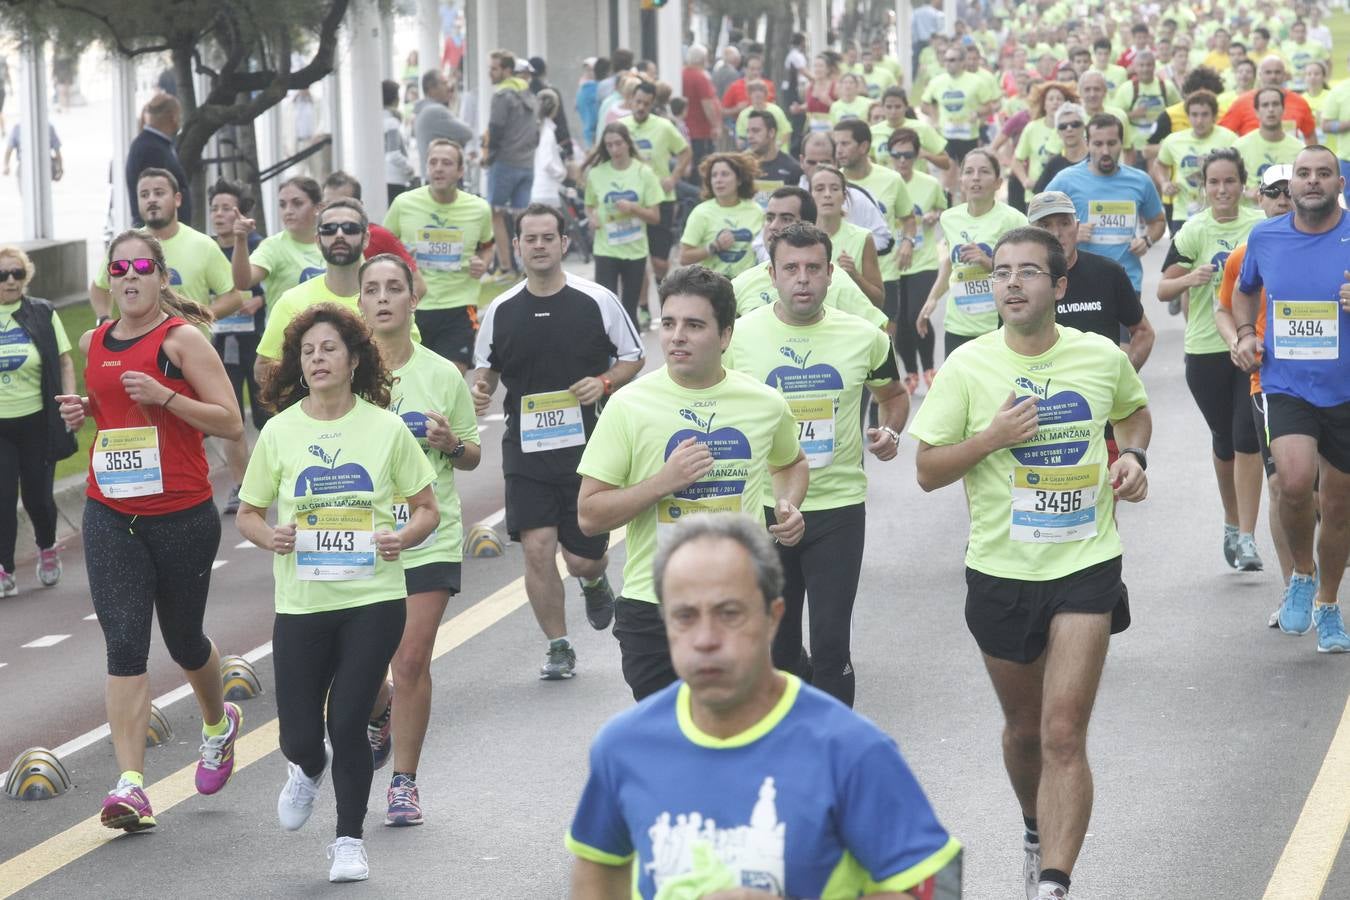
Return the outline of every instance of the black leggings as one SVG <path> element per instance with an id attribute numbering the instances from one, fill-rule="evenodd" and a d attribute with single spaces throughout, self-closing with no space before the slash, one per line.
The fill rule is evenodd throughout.
<path id="1" fill-rule="evenodd" d="M 21 493 L 24 507 L 32 522 L 38 549 L 50 549 L 56 541 L 57 510 L 53 496 L 54 466 L 46 461 L 47 426 L 44 411 L 16 418 L 0 418 L 0 567 L 10 573 L 14 573 L 17 536 L 17 507 Z"/>
<path id="2" fill-rule="evenodd" d="M 632 321 L 635 329 L 638 325 L 638 310 L 642 299 L 641 292 L 647 259 L 621 259 L 603 256 L 595 256 L 595 281 L 615 293 Z"/>
<path id="3" fill-rule="evenodd" d="M 1250 376 L 1234 366 L 1227 352 L 1185 355 L 1185 377 L 1187 385 L 1211 432 L 1213 454 L 1221 461 L 1232 461 L 1235 453 L 1254 454 L 1261 451 L 1250 406 Z"/>
<path id="4" fill-rule="evenodd" d="M 241 413 L 247 408 L 251 411 L 254 428 L 260 430 L 271 416 L 260 404 L 260 386 L 254 378 L 254 367 L 257 347 L 261 336 L 255 332 L 216 335 L 213 340 L 216 350 L 221 357 L 234 392 Z M 246 385 L 248 390 L 248 407 L 245 406 L 244 389 Z"/>
<path id="5" fill-rule="evenodd" d="M 917 374 L 921 368 L 925 370 L 934 369 L 934 356 L 935 338 L 934 330 L 930 327 L 925 337 L 919 337 L 917 330 L 917 317 L 937 279 L 938 270 L 930 270 L 900 276 L 900 304 L 895 335 L 897 354 L 907 374 Z"/>
<path id="6" fill-rule="evenodd" d="M 336 836 L 361 839 L 374 769 L 367 731 L 371 710 L 403 633 L 406 617 L 406 600 L 396 599 L 351 608 L 307 614 L 277 614 L 274 622 L 273 655 L 281 752 L 312 778 L 322 773 L 325 764 L 324 723 L 333 749 L 332 778 L 337 810 Z"/>
<path id="7" fill-rule="evenodd" d="M 865 535 L 865 507 L 862 503 L 834 509 L 804 512 L 806 531 L 803 540 L 794 547 L 778 546 L 785 577 L 783 593 L 787 608 L 772 645 L 775 666 L 798 675 L 851 707 L 855 696 L 855 676 L 851 662 L 850 643 L 852 613 L 861 569 Z M 802 616 L 804 603 L 810 606 L 810 661 L 808 666 L 802 655 Z"/>
<path id="8" fill-rule="evenodd" d="M 157 616 L 160 630 L 171 658 L 184 670 L 195 671 L 207 663 L 213 648 L 202 627 L 213 563 L 219 547 L 221 530 L 219 513 L 212 500 L 182 511 L 154 516 L 127 516 L 93 499 L 86 500 L 82 528 L 87 573 L 94 609 L 105 637 L 108 675 L 122 677 L 137 676 L 146 673 L 153 613 Z"/>

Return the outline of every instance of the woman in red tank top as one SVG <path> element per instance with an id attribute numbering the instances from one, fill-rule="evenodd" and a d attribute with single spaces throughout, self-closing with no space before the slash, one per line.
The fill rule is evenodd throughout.
<path id="1" fill-rule="evenodd" d="M 208 310 L 172 292 L 161 245 L 152 237 L 136 230 L 120 234 L 109 247 L 108 274 L 121 317 L 82 335 L 88 397 L 61 395 L 61 414 L 73 431 L 91 414 L 99 428 L 90 451 L 89 485 L 82 527 L 91 596 L 108 648 L 107 712 L 121 778 L 103 802 L 101 821 L 110 828 L 139 831 L 157 824 L 143 788 L 144 749 L 150 711 L 147 663 L 152 617 L 156 611 L 169 655 L 182 667 L 196 695 L 205 722 L 196 785 L 204 795 L 221 789 L 234 768 L 234 743 L 242 720 L 237 706 L 223 702 L 218 651 L 202 631 L 204 609 L 220 533 L 203 445 L 204 434 L 236 440 L 242 433 L 241 416 L 222 362 L 198 326 L 211 320 Z"/>

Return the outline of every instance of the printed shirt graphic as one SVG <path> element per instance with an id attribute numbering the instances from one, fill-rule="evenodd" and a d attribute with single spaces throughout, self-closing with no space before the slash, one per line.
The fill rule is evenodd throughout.
<path id="1" fill-rule="evenodd" d="M 954 78 L 944 71 L 931 80 L 922 98 L 923 102 L 936 104 L 938 113 L 938 128 L 946 140 L 975 140 L 979 134 L 978 110 L 981 105 L 998 97 L 990 91 L 988 82 L 974 73 L 962 72 Z"/>
<path id="2" fill-rule="evenodd" d="M 1184 221 L 1197 214 L 1205 206 L 1206 202 L 1200 166 L 1207 154 L 1217 148 L 1232 147 L 1237 140 L 1237 135 L 1222 126 L 1216 126 L 1206 138 L 1198 138 L 1191 128 L 1170 134 L 1161 142 L 1157 159 L 1161 165 L 1171 170 L 1171 180 L 1178 185 L 1179 191 L 1172 199 L 1172 218 L 1177 221 Z"/>
<path id="3" fill-rule="evenodd" d="M 897 238 L 902 233 L 901 220 L 911 213 L 913 204 L 907 185 L 902 176 L 893 169 L 872 164 L 866 178 L 850 179 L 851 183 L 867 191 L 877 203 L 893 236 Z M 883 281 L 893 281 L 899 278 L 897 255 L 894 251 L 879 258 L 880 270 Z"/>
<path id="4" fill-rule="evenodd" d="M 457 491 L 452 460 L 443 452 L 429 447 L 426 442 L 427 410 L 437 411 L 448 420 L 451 432 L 461 441 L 478 444 L 480 439 L 472 399 L 466 382 L 456 366 L 425 347 L 414 344 L 413 355 L 403 367 L 395 371 L 389 410 L 399 416 L 425 453 L 435 474 L 435 491 L 440 512 L 440 521 L 434 533 L 434 538 L 415 549 L 403 551 L 400 555 L 406 569 L 434 562 L 461 562 L 463 534 L 460 498 Z"/>
<path id="5" fill-rule="evenodd" d="M 585 205 L 596 210 L 598 218 L 594 241 L 594 255 L 619 259 L 640 259 L 648 256 L 647 224 L 635 216 L 620 213 L 615 204 L 621 200 L 629 200 L 649 209 L 656 208 L 663 200 L 664 194 L 655 175 L 648 166 L 634 159 L 625 170 L 616 169 L 611 163 L 601 163 L 588 172 L 585 191 Z"/>
<path id="6" fill-rule="evenodd" d="M 1222 223 L 1215 221 L 1212 209 L 1206 209 L 1186 223 L 1175 236 L 1175 250 L 1190 269 L 1207 264 L 1216 267 L 1210 281 L 1199 287 L 1190 287 L 1190 310 L 1185 332 L 1184 352 L 1188 354 L 1227 353 L 1230 348 L 1219 333 L 1214 318 L 1216 292 L 1222 280 L 1227 257 L 1238 247 L 1245 243 L 1250 230 L 1265 218 L 1260 210 L 1239 207 L 1236 220 Z"/>
<path id="7" fill-rule="evenodd" d="M 942 212 L 939 222 L 951 266 L 943 328 L 954 334 L 974 336 L 993 331 L 998 325 L 998 316 L 994 302 L 990 270 L 981 265 L 968 265 L 960 261 L 959 246 L 974 243 L 992 258 L 993 247 L 1004 233 L 1027 224 L 1026 216 L 1004 203 L 996 201 L 990 211 L 978 217 L 970 215 L 968 204 L 962 204 Z"/>
<path id="8" fill-rule="evenodd" d="M 944 830 L 893 741 L 870 722 L 789 674 L 783 697 L 762 721 L 737 736 L 720 740 L 700 731 L 692 719 L 689 688 L 680 681 L 606 723 L 591 748 L 589 777 L 565 843 L 575 855 L 607 866 L 633 861 L 635 897 L 682 900 L 717 890 L 746 887 L 788 897 L 854 898 L 867 891 L 911 891 L 949 866 L 959 867 L 960 844 Z"/>
<path id="9" fill-rule="evenodd" d="M 10 304 L 0 304 L 0 418 L 11 419 L 39 413 L 43 407 L 41 388 L 41 360 L 39 350 L 23 327 L 13 317 L 20 307 L 20 301 Z M 52 320 L 58 353 L 69 353 L 72 347 L 58 314 L 53 310 Z"/>
<path id="10" fill-rule="evenodd" d="M 1039 180 L 1048 160 L 1064 150 L 1057 131 L 1053 126 L 1047 125 L 1043 119 L 1034 119 L 1029 121 L 1020 134 L 1015 150 L 1015 157 L 1026 164 L 1030 181 L 1034 184 Z"/>
<path id="11" fill-rule="evenodd" d="M 215 240 L 180 222 L 176 235 L 161 242 L 168 270 L 170 285 L 185 298 L 204 304 L 209 303 L 212 297 L 234 291 L 229 260 Z M 94 283 L 105 290 L 110 284 L 106 266 L 101 266 L 95 274 Z"/>
<path id="12" fill-rule="evenodd" d="M 940 182 L 934 177 L 925 173 L 916 171 L 907 185 L 913 204 L 914 215 L 918 221 L 914 248 L 910 267 L 901 271 L 901 275 L 906 275 L 938 270 L 939 266 L 938 244 L 940 236 L 938 224 L 923 226 L 921 217 L 928 212 L 945 210 L 947 206 L 946 194 Z"/>
<path id="13" fill-rule="evenodd" d="M 285 293 L 301 283 L 323 274 L 327 267 L 316 241 L 312 243 L 300 243 L 287 231 L 283 230 L 265 238 L 257 248 L 250 252 L 250 263 L 268 271 L 262 282 L 269 312 Z"/>
<path id="14" fill-rule="evenodd" d="M 862 465 L 864 439 L 858 427 L 863 385 L 878 386 L 889 383 L 894 376 L 877 377 L 884 369 L 894 370 L 891 342 L 885 333 L 860 318 L 826 307 L 822 320 L 811 326 L 794 326 L 781 321 L 772 306 L 759 308 L 738 320 L 731 343 L 723 358 L 724 365 L 743 372 L 779 391 L 790 403 L 798 422 L 799 439 L 812 464 L 809 490 L 801 508 L 805 511 L 833 509 L 866 501 L 867 478 Z M 828 403 L 828 433 L 813 434 L 812 427 L 822 421 L 823 412 L 813 414 L 806 411 L 817 401 Z M 812 444 L 827 444 L 831 461 L 821 468 L 814 464 Z M 764 506 L 773 506 L 772 492 L 764 496 Z"/>
<path id="15" fill-rule="evenodd" d="M 637 146 L 640 156 L 649 165 L 659 181 L 671 175 L 671 160 L 690 146 L 677 127 L 668 119 L 655 115 L 650 115 L 639 125 L 633 116 L 626 116 L 618 121 L 627 127 Z M 663 201 L 673 201 L 675 196 L 673 188 L 663 196 Z"/>
<path id="16" fill-rule="evenodd" d="M 1148 403 L 1143 386 L 1125 354 L 1111 340 L 1057 325 L 1058 340 L 1051 349 L 1037 357 L 1020 356 L 1008 348 L 1000 329 L 960 347 L 946 362 L 909 429 L 912 436 L 934 446 L 957 444 L 986 429 L 1011 391 L 1019 402 L 1029 396 L 1038 397 L 1039 432 L 1032 441 L 987 455 L 964 478 L 971 525 L 965 565 L 991 576 L 1036 581 L 1057 579 L 1121 555 L 1121 544 L 1114 521 L 1114 498 L 1109 483 L 1104 432 L 1106 422 L 1124 419 Z M 1053 481 L 1060 466 L 1066 474 L 1081 475 L 1095 487 L 1095 507 L 1077 511 L 1085 515 L 1095 511 L 1095 535 L 1061 542 L 1013 539 L 1015 480 L 1020 471 Z"/>
<path id="17" fill-rule="evenodd" d="M 824 301 L 826 306 L 839 309 L 864 319 L 879 328 L 885 329 L 889 321 L 883 311 L 873 305 L 848 274 L 835 267 L 832 273 L 831 282 Z M 779 298 L 769 272 L 769 264 L 768 260 L 743 272 L 731 281 L 737 302 L 737 315 L 742 316 L 765 305 L 771 305 Z"/>
<path id="18" fill-rule="evenodd" d="M 783 396 L 747 375 L 728 369 L 721 383 L 701 391 L 679 387 L 663 367 L 640 378 L 615 393 L 600 416 L 577 469 L 578 473 L 619 488 L 634 485 L 656 474 L 679 443 L 692 437 L 709 447 L 717 461 L 709 474 L 673 497 L 667 496 L 628 523 L 623 595 L 627 599 L 656 603 L 652 571 L 659 519 L 672 520 L 702 508 L 743 512 L 762 522 L 764 497 L 772 493 L 769 466 L 786 466 L 800 455 L 796 422 Z"/>
<path id="19" fill-rule="evenodd" d="M 277 521 L 305 524 L 307 519 L 345 515 L 369 522 L 373 531 L 394 529 L 394 495 L 410 496 L 433 482 L 436 474 L 413 435 L 400 417 L 357 398 L 354 408 L 339 420 L 321 421 L 307 416 L 298 402 L 266 422 L 251 457 L 240 492 L 241 500 L 262 510 L 278 504 Z M 299 553 L 274 556 L 275 601 L 278 614 L 300 614 L 336 610 L 407 597 L 403 560 L 386 561 L 374 553 L 373 576 L 351 580 L 305 581 L 298 576 Z"/>
<path id="20" fill-rule="evenodd" d="M 400 193 L 391 205 L 382 224 L 402 241 L 414 258 L 427 286 L 427 292 L 417 307 L 423 310 L 450 309 L 476 305 L 480 286 L 478 280 L 469 275 L 470 259 L 483 244 L 492 242 L 491 208 L 485 200 L 462 190 L 457 192 L 455 202 L 448 204 L 439 203 L 431 195 L 429 186 Z"/>
<path id="21" fill-rule="evenodd" d="M 681 244 L 704 249 L 724 230 L 731 230 L 734 240 L 731 248 L 718 251 L 701 262 L 704 266 L 729 278 L 733 277 L 756 264 L 756 257 L 752 247 L 755 235 L 759 233 L 763 222 L 763 210 L 752 199 L 742 200 L 732 207 L 721 206 L 714 198 L 699 203 L 689 214 L 681 240 Z"/>
<path id="22" fill-rule="evenodd" d="M 1046 187 L 1048 191 L 1063 191 L 1073 200 L 1079 222 L 1091 222 L 1095 215 L 1099 220 L 1103 211 L 1114 215 L 1115 205 L 1120 204 L 1127 217 L 1133 214 L 1136 227 L 1163 214 L 1161 200 L 1151 177 L 1128 165 L 1120 165 L 1112 176 L 1097 175 L 1089 167 L 1089 159 L 1060 170 Z M 1092 241 L 1080 242 L 1079 249 L 1111 258 L 1125 268 L 1136 291 L 1140 292 L 1142 283 L 1142 267 L 1139 258 L 1129 251 L 1131 238 L 1122 233 L 1101 232 L 1095 227 Z"/>

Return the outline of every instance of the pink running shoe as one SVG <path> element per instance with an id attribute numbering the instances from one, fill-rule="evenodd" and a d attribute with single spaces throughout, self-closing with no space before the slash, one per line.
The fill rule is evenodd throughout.
<path id="1" fill-rule="evenodd" d="M 141 787 L 130 784 L 119 783 L 104 799 L 100 816 L 101 824 L 112 829 L 119 829 L 132 833 L 155 827 L 157 823 L 147 796 Z"/>
<path id="2" fill-rule="evenodd" d="M 197 767 L 195 780 L 197 791 L 201 794 L 208 795 L 216 793 L 224 787 L 232 775 L 235 760 L 234 751 L 236 742 L 242 726 L 242 712 L 236 703 L 226 702 L 223 707 L 230 727 L 223 735 L 204 737 L 200 749 L 201 758 Z"/>
<path id="3" fill-rule="evenodd" d="M 63 570 L 58 548 L 54 546 L 45 550 L 39 549 L 39 560 L 36 571 L 37 576 L 42 584 L 46 587 L 52 587 L 59 583 Z"/>

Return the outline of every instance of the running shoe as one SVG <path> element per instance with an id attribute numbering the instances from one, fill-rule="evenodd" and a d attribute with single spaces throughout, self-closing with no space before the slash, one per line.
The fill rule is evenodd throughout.
<path id="1" fill-rule="evenodd" d="M 923 375 L 924 384 L 926 388 L 931 388 L 932 385 L 935 379 L 936 373 L 935 369 L 930 368 L 924 370 Z"/>
<path id="2" fill-rule="evenodd" d="M 1024 871 L 1025 893 L 1027 900 L 1038 900 L 1039 894 L 1039 880 L 1041 864 L 1041 852 L 1039 843 L 1032 843 L 1024 839 Z"/>
<path id="3" fill-rule="evenodd" d="M 593 586 L 588 587 L 579 579 L 585 600 L 586 614 L 589 623 L 594 630 L 605 630 L 613 620 L 615 598 L 606 574 L 602 574 L 600 581 Z"/>
<path id="4" fill-rule="evenodd" d="M 1237 568 L 1239 533 L 1236 527 L 1225 524 L 1224 529 L 1222 549 L 1224 557 L 1228 565 L 1233 568 Z"/>
<path id="5" fill-rule="evenodd" d="M 415 782 L 402 774 L 394 776 L 387 793 L 387 802 L 388 806 L 384 825 L 394 827 L 423 825 L 423 820 L 418 788 Z"/>
<path id="6" fill-rule="evenodd" d="M 226 702 L 224 708 L 229 727 L 224 734 L 213 736 L 203 735 L 203 741 L 200 747 L 201 758 L 197 766 L 195 782 L 198 793 L 208 795 L 218 792 L 226 785 L 233 772 L 235 760 L 235 745 L 242 726 L 242 711 L 236 703 Z"/>
<path id="7" fill-rule="evenodd" d="M 126 782 L 120 782 L 103 800 L 100 818 L 101 824 L 107 828 L 124 830 L 129 834 L 155 827 L 157 823 L 147 796 L 142 787 Z"/>
<path id="8" fill-rule="evenodd" d="M 52 587 L 58 584 L 63 573 L 63 569 L 58 548 L 54 546 L 45 550 L 39 549 L 39 559 L 36 572 L 39 581 L 46 587 Z"/>
<path id="9" fill-rule="evenodd" d="M 1279 628 L 1279 616 L 1282 605 L 1271 612 L 1268 618 L 1267 627 L 1272 629 Z"/>
<path id="10" fill-rule="evenodd" d="M 1263 562 L 1260 558 L 1253 535 L 1241 534 L 1238 540 L 1237 552 L 1235 567 L 1241 571 L 1249 572 L 1263 571 Z"/>
<path id="11" fill-rule="evenodd" d="M 225 506 L 223 511 L 225 515 L 236 515 L 240 505 L 240 499 L 239 494 L 241 486 L 235 485 Z"/>
<path id="12" fill-rule="evenodd" d="M 13 575 L 0 567 L 0 598 L 12 597 L 17 595 L 17 585 Z"/>
<path id="13" fill-rule="evenodd" d="M 919 385 L 919 375 L 916 373 L 909 373 L 905 375 L 904 384 L 908 394 L 912 396 L 916 393 Z"/>
<path id="14" fill-rule="evenodd" d="M 1305 634 L 1313 628 L 1313 607 L 1318 585 L 1317 575 L 1309 576 L 1293 573 L 1288 584 L 1279 613 L 1279 627 L 1286 634 L 1300 635 Z"/>
<path id="15" fill-rule="evenodd" d="M 1049 882 L 1040 885 L 1036 896 L 1036 900 L 1067 900 L 1068 896 L 1068 891 L 1062 887 Z"/>
<path id="16" fill-rule="evenodd" d="M 1326 604 L 1315 609 L 1313 617 L 1317 628 L 1318 644 L 1318 653 L 1339 653 L 1350 652 L 1350 637 L 1345 630 L 1340 609 L 1338 604 Z"/>
<path id="17" fill-rule="evenodd" d="M 368 740 L 370 744 L 374 769 L 378 770 L 387 764 L 392 752 L 392 735 L 391 731 L 392 719 L 393 685 L 389 683 L 390 699 L 383 712 L 377 719 L 372 719 L 368 724 Z"/>
<path id="18" fill-rule="evenodd" d="M 305 824 L 312 813 L 314 802 L 332 760 L 332 748 L 325 742 L 325 762 L 324 771 L 312 779 L 304 773 L 299 765 L 288 762 L 288 779 L 278 798 L 277 811 L 279 822 L 285 830 L 296 831 Z"/>
<path id="19" fill-rule="evenodd" d="M 563 680 L 573 678 L 576 662 L 576 656 L 574 650 L 568 642 L 561 640 L 551 642 L 547 652 L 545 664 L 541 667 L 539 676 L 541 680 Z"/>
<path id="20" fill-rule="evenodd" d="M 332 860 L 328 881 L 334 883 L 364 881 L 369 877 L 368 859 L 362 839 L 348 837 L 338 837 L 327 849 L 327 857 Z"/>

